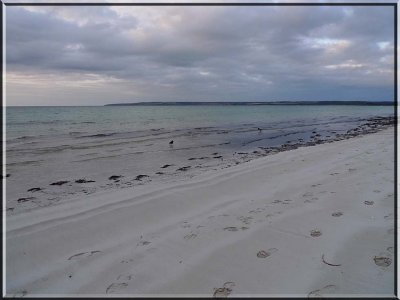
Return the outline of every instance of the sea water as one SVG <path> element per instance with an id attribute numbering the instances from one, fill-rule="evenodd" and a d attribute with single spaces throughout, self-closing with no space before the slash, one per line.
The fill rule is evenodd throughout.
<path id="1" fill-rule="evenodd" d="M 315 130 L 323 137 L 329 137 L 333 132 L 342 133 L 363 123 L 369 118 L 379 116 L 389 116 L 394 114 L 394 106 L 291 105 L 218 105 L 178 106 L 113 106 L 91 107 L 6 107 L 6 173 L 11 174 L 7 179 L 7 205 L 13 208 L 10 212 L 49 205 L 70 197 L 79 197 L 102 190 L 131 187 L 151 181 L 179 180 L 183 177 L 194 176 L 206 170 L 229 167 L 244 161 L 258 157 L 258 150 L 263 147 L 278 146 L 289 141 L 308 140 Z M 95 182 L 85 184 L 75 183 L 75 180 L 84 178 Z M 61 186 L 49 185 L 57 181 L 69 181 Z M 40 187 L 42 191 L 28 192 L 27 189 Z M 108 180 L 111 175 L 121 176 L 119 180 Z M 30 201 L 16 201 L 22 197 L 31 197 Z M 134 179 L 139 175 L 148 175 L 139 181 Z"/>

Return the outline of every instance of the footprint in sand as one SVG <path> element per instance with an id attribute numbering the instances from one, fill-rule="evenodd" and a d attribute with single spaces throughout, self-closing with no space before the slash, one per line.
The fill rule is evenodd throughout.
<path id="1" fill-rule="evenodd" d="M 305 202 L 303 203 L 312 203 L 315 202 L 309 199 L 307 199 L 303 201 Z"/>
<path id="2" fill-rule="evenodd" d="M 323 184 L 315 184 L 311 185 L 311 187 L 316 187 L 321 185 Z"/>
<path id="3" fill-rule="evenodd" d="M 373 190 L 373 192 L 378 193 L 382 192 L 379 190 Z"/>
<path id="4" fill-rule="evenodd" d="M 222 230 L 231 231 L 238 231 L 238 228 L 236 227 L 226 227 Z"/>
<path id="5" fill-rule="evenodd" d="M 343 215 L 343 213 L 341 212 L 336 212 L 332 213 L 332 216 L 335 217 L 339 217 Z"/>
<path id="6" fill-rule="evenodd" d="M 184 221 L 181 225 L 182 228 L 187 228 L 191 227 L 191 223 L 190 225 L 187 221 Z"/>
<path id="7" fill-rule="evenodd" d="M 257 257 L 262 258 L 266 258 L 272 255 L 273 253 L 278 251 L 278 249 L 276 248 L 269 248 L 271 249 L 266 250 L 268 251 L 262 250 L 257 253 Z"/>
<path id="8" fill-rule="evenodd" d="M 388 257 L 382 256 L 374 256 L 373 261 L 374 259 L 375 264 L 381 267 L 387 267 L 392 264 L 392 259 Z"/>
<path id="9" fill-rule="evenodd" d="M 146 241 L 141 241 L 137 243 L 137 246 L 144 246 L 149 244 L 152 242 Z"/>
<path id="10" fill-rule="evenodd" d="M 249 211 L 250 214 L 256 214 L 261 212 L 265 210 L 266 209 L 261 208 L 257 208 L 257 209 Z"/>
<path id="11" fill-rule="evenodd" d="M 107 287 L 106 292 L 106 294 L 115 293 L 122 289 L 126 288 L 128 285 L 128 284 L 124 282 L 122 283 L 113 283 Z"/>
<path id="12" fill-rule="evenodd" d="M 184 238 L 186 240 L 192 239 L 196 237 L 197 235 L 198 234 L 190 233 L 192 234 L 185 235 Z"/>
<path id="13" fill-rule="evenodd" d="M 127 287 L 128 285 L 128 283 L 126 281 L 129 281 L 133 279 L 133 275 L 132 274 L 124 275 L 122 274 L 117 277 L 117 281 L 123 281 L 125 282 L 119 282 L 113 283 L 108 286 L 106 290 L 106 294 L 117 293 L 118 291 L 123 289 Z"/>
<path id="14" fill-rule="evenodd" d="M 386 198 L 391 198 L 395 195 L 392 193 L 390 193 L 386 195 Z"/>
<path id="15" fill-rule="evenodd" d="M 318 298 L 323 297 L 323 295 L 327 295 L 332 294 L 335 292 L 336 292 L 337 288 L 335 285 L 328 285 L 320 289 L 318 289 L 313 291 L 308 294 L 308 297 L 311 298 L 317 297 Z"/>
<path id="16" fill-rule="evenodd" d="M 271 202 L 274 204 L 280 203 L 283 201 L 279 200 L 275 200 Z"/>
<path id="17" fill-rule="evenodd" d="M 133 275 L 131 274 L 127 275 L 119 275 L 117 278 L 117 280 L 129 281 L 133 279 Z"/>
<path id="18" fill-rule="evenodd" d="M 241 216 L 237 218 L 239 220 L 246 225 L 248 225 L 252 222 L 253 218 L 254 217 L 248 216 L 249 217 Z"/>
<path id="19" fill-rule="evenodd" d="M 222 288 L 214 288 L 214 291 L 213 296 L 216 297 L 226 297 L 231 294 L 232 291 L 235 284 L 234 282 L 225 282 Z"/>
<path id="20" fill-rule="evenodd" d="M 394 247 L 390 246 L 391 247 L 387 247 L 387 251 L 390 251 L 388 252 L 393 253 L 394 249 Z"/>
<path id="21" fill-rule="evenodd" d="M 86 258 L 91 256 L 97 253 L 99 253 L 102 251 L 97 251 L 98 250 L 94 251 L 84 252 L 76 254 L 75 254 L 68 258 L 68 260 L 75 260 L 83 258 Z"/>
<path id="22" fill-rule="evenodd" d="M 310 236 L 314 237 L 318 237 L 322 235 L 322 233 L 318 230 L 314 229 L 316 230 L 311 230 L 310 232 Z"/>
<path id="23" fill-rule="evenodd" d="M 313 193 L 311 192 L 307 192 L 303 194 L 302 197 L 312 197 L 313 195 Z"/>
<path id="24" fill-rule="evenodd" d="M 367 205 L 373 205 L 374 203 L 374 201 L 369 201 L 368 200 L 364 201 L 364 204 Z"/>

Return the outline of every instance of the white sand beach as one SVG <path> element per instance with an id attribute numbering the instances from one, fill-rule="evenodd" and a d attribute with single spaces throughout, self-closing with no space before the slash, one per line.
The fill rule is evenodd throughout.
<path id="1" fill-rule="evenodd" d="M 379 132 L 336 142 L 296 149 L 256 159 L 230 168 L 214 171 L 173 183 L 150 184 L 116 191 L 107 191 L 84 196 L 52 206 L 8 216 L 6 220 L 6 292 L 8 296 L 104 295 L 147 296 L 307 296 L 339 295 L 392 296 L 394 291 L 394 129 L 390 128 Z"/>

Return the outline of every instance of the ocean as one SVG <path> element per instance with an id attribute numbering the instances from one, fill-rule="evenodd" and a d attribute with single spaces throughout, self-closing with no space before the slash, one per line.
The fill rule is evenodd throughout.
<path id="1" fill-rule="evenodd" d="M 230 106 L 225 105 L 179 106 L 113 106 L 91 107 L 6 107 L 6 173 L 11 175 L 6 180 L 6 191 L 8 213 L 32 209 L 107 189 L 130 188 L 150 182 L 166 182 L 194 176 L 205 171 L 228 167 L 263 156 L 266 147 L 277 147 L 283 144 L 311 140 L 316 131 L 322 138 L 329 138 L 346 132 L 366 122 L 368 118 L 394 116 L 394 106 L 291 105 L 255 106 L 244 105 Z M 59 181 L 67 181 L 62 184 L 51 184 Z M 110 175 L 119 177 L 110 180 Z"/>

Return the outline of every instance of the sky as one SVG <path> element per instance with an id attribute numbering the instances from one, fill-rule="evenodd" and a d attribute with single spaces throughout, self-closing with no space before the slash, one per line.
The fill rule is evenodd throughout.
<path id="1" fill-rule="evenodd" d="M 103 105 L 109 103 L 120 103 L 158 101 L 299 101 L 348 100 L 393 101 L 394 51 L 394 7 L 364 6 L 288 6 L 227 6 L 223 7 L 99 6 L 83 7 L 71 6 L 6 6 L 6 105 Z"/>

